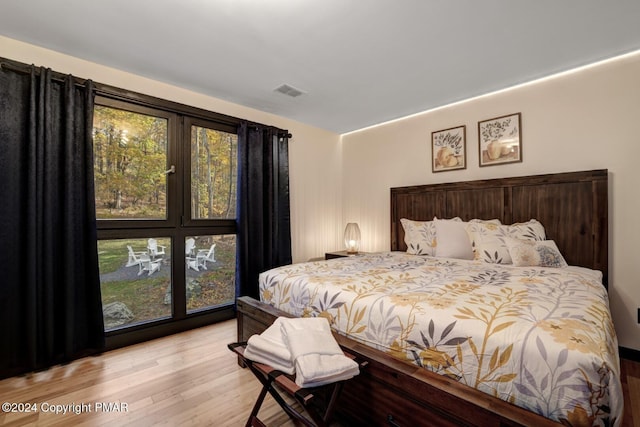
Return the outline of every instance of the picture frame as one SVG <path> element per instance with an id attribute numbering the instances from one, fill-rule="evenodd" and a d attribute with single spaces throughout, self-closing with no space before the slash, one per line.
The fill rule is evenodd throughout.
<path id="1" fill-rule="evenodd" d="M 515 113 L 478 122 L 479 158 L 479 163 L 480 167 L 511 163 L 522 162 L 522 142 L 521 113 Z"/>
<path id="2" fill-rule="evenodd" d="M 432 172 L 440 172 L 454 170 L 466 169 L 466 125 L 459 126 L 432 132 L 431 137 L 432 159 Z"/>

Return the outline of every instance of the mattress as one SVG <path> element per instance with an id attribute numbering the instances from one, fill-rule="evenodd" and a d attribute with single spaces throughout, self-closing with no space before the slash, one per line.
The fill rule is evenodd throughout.
<path id="1" fill-rule="evenodd" d="M 261 300 L 296 317 L 325 317 L 338 333 L 392 355 L 554 420 L 575 425 L 615 425 L 621 423 L 623 402 L 617 341 L 608 304 L 608 296 L 598 271 L 575 267 L 557 268 L 519 267 L 464 260 L 412 255 L 402 252 L 384 252 L 331 260 L 294 264 L 273 269 L 261 274 L 259 280 Z"/>

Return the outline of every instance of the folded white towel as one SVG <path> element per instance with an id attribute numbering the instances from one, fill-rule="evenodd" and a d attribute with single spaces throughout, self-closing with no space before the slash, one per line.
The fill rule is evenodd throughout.
<path id="1" fill-rule="evenodd" d="M 296 383 L 301 387 L 314 387 L 330 383 L 349 379 L 359 374 L 359 367 L 357 363 L 343 355 L 326 355 L 311 354 L 299 357 L 295 360 L 296 369 Z"/>
<path id="2" fill-rule="evenodd" d="M 317 317 L 315 318 L 306 318 L 284 319 L 281 323 L 281 328 L 284 339 L 289 348 L 293 360 L 300 356 L 310 354 L 333 355 L 344 355 L 332 334 L 328 321 L 325 318 Z"/>
<path id="3" fill-rule="evenodd" d="M 259 335 L 254 335 L 249 338 L 245 349 L 244 356 L 249 359 L 257 362 L 266 364 L 276 369 L 288 374 L 293 374 L 296 370 L 291 356 L 291 352 L 284 341 L 281 330 L 281 318 L 277 318 L 272 325 Z"/>
<path id="4" fill-rule="evenodd" d="M 282 319 L 281 324 L 282 335 L 286 344 L 291 352 L 291 356 L 295 364 L 296 376 L 296 384 L 302 387 L 313 387 L 351 378 L 359 373 L 359 368 L 357 363 L 344 355 L 332 334 L 328 321 L 323 318 L 300 318 L 296 319 Z"/>

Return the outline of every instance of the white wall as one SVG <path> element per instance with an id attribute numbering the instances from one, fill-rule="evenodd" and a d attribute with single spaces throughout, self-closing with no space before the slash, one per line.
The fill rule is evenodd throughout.
<path id="1" fill-rule="evenodd" d="M 340 244 L 341 212 L 341 147 L 339 135 L 294 121 L 149 79 L 0 36 L 0 57 L 51 68 L 57 72 L 69 73 L 81 78 L 87 78 L 105 84 L 225 114 L 287 129 L 294 135 L 289 144 L 292 239 L 292 247 L 294 263 L 323 255 L 325 251 L 334 249 Z"/>
<path id="2" fill-rule="evenodd" d="M 609 169 L 609 282 L 610 302 L 620 346 L 640 350 L 640 327 L 637 323 L 637 309 L 640 305 L 640 252 L 634 247 L 640 240 L 640 223 L 637 218 L 640 210 L 640 51 L 617 59 L 487 96 L 478 98 L 342 136 L 344 169 L 343 176 L 343 221 L 359 221 L 363 236 L 363 251 L 386 250 L 390 247 L 390 224 L 389 187 L 597 169 Z M 517 112 L 522 112 L 523 163 L 479 168 L 478 163 L 477 121 Z M 467 125 L 467 170 L 431 173 L 430 132 L 458 126 Z"/>
<path id="3" fill-rule="evenodd" d="M 293 135 L 290 145 L 290 173 L 293 259 L 297 262 L 320 256 L 326 251 L 342 248 L 342 231 L 347 222 L 359 222 L 363 236 L 362 251 L 386 250 L 390 247 L 389 213 L 389 187 L 604 168 L 609 169 L 609 285 L 611 305 L 620 345 L 640 351 L 640 326 L 636 322 L 636 311 L 640 304 L 640 263 L 636 259 L 635 242 L 640 240 L 640 228 L 634 220 L 640 209 L 640 144 L 638 140 L 640 116 L 640 53 L 628 56 L 579 71 L 472 100 L 342 136 L 267 113 L 259 111 L 0 36 L 0 56 L 27 63 L 32 63 L 118 87 L 217 112 L 289 129 Z M 522 112 L 523 163 L 479 168 L 478 164 L 477 121 L 515 112 Z M 432 174 L 431 169 L 430 132 L 463 124 L 467 126 L 467 170 Z"/>

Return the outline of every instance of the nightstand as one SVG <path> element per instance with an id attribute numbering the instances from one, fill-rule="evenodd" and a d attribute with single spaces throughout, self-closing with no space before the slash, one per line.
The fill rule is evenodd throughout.
<path id="1" fill-rule="evenodd" d="M 350 253 L 349 253 L 345 250 L 341 250 L 343 251 L 337 251 L 329 252 L 325 253 L 325 260 L 333 259 L 338 258 L 360 255 L 364 254 L 364 252 Z"/>

